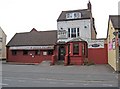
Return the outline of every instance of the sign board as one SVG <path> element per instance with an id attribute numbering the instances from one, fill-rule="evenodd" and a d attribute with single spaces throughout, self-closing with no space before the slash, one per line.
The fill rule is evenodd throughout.
<path id="1" fill-rule="evenodd" d="M 89 40 L 88 43 L 88 48 L 104 48 L 104 40 Z"/>
<path id="2" fill-rule="evenodd" d="M 17 46 L 15 47 L 10 47 L 10 50 L 32 50 L 45 49 L 54 49 L 54 46 Z"/>

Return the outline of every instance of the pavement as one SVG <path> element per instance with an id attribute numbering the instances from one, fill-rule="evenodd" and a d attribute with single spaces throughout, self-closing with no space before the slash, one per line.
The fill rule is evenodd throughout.
<path id="1" fill-rule="evenodd" d="M 2 65 L 2 84 L 0 84 L 4 87 L 40 87 L 118 87 L 118 81 L 119 75 L 116 73 L 114 71 L 109 65 L 99 65 L 81 66 L 77 66 L 73 65 L 69 66 L 58 65 L 50 66 L 48 62 L 44 62 L 43 64 L 31 65 L 21 65 L 9 63 L 10 64 L 4 63 Z"/>

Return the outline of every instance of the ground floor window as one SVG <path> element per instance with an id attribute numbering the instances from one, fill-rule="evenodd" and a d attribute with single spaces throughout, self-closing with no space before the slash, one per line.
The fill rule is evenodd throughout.
<path id="1" fill-rule="evenodd" d="M 35 50 L 35 55 L 40 55 L 40 50 Z"/>
<path id="2" fill-rule="evenodd" d="M 28 55 L 28 50 L 23 50 L 23 55 Z"/>
<path id="3" fill-rule="evenodd" d="M 45 51 L 44 50 L 43 55 L 47 55 L 47 52 Z"/>
<path id="4" fill-rule="evenodd" d="M 53 55 L 53 50 L 48 50 L 47 53 L 49 55 Z"/>
<path id="5" fill-rule="evenodd" d="M 74 43 L 73 46 L 73 55 L 79 55 L 79 43 Z"/>
<path id="6" fill-rule="evenodd" d="M 17 55 L 17 51 L 16 50 L 12 50 L 12 55 Z"/>
<path id="7" fill-rule="evenodd" d="M 53 55 L 53 50 L 47 50 L 49 51 L 45 51 L 44 50 L 43 55 Z"/>
<path id="8" fill-rule="evenodd" d="M 82 54 L 85 55 L 85 43 L 82 47 Z"/>

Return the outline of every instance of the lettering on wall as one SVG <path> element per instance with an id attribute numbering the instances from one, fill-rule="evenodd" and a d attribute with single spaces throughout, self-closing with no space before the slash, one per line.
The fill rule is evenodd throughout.
<path id="1" fill-rule="evenodd" d="M 104 40 L 90 40 L 92 41 L 88 41 L 88 48 L 104 48 Z"/>
<path id="2" fill-rule="evenodd" d="M 54 49 L 54 46 L 17 46 L 15 47 L 10 47 L 10 50 L 22 50 L 23 49 L 27 50 L 38 49 Z"/>

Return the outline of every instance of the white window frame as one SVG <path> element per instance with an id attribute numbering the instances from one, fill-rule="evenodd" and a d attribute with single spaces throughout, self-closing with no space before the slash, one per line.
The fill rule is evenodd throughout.
<path id="1" fill-rule="evenodd" d="M 74 38 L 80 37 L 80 29 L 81 28 L 78 27 L 74 28 L 67 28 L 70 29 L 70 37 L 69 36 L 69 32 L 68 34 L 68 38 Z M 72 29 L 76 29 L 76 37 L 72 37 Z M 77 29 L 79 28 L 79 37 L 78 34 L 78 30 Z M 74 33 L 74 32 L 73 31 L 73 33 Z"/>
<path id="2" fill-rule="evenodd" d="M 46 56 L 47 55 L 47 51 L 43 51 L 43 55 Z"/>
<path id="3" fill-rule="evenodd" d="M 70 13 L 67 13 L 66 15 L 66 19 L 74 19 L 81 18 L 81 13 L 79 12 L 74 12 Z M 75 15 L 76 15 L 76 16 L 75 17 Z"/>

